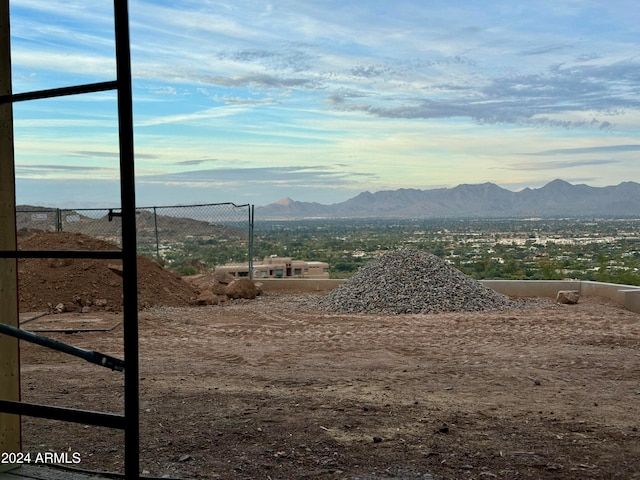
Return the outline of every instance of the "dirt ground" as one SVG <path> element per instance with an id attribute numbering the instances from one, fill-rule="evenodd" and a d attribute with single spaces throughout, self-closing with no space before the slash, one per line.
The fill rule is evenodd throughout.
<path id="1" fill-rule="evenodd" d="M 576 305 L 541 304 L 534 308 L 485 313 L 380 316 L 333 314 L 301 308 L 299 295 L 266 294 L 253 301 L 233 301 L 220 306 L 194 307 L 160 307 L 140 312 L 141 378 L 141 469 L 146 476 L 183 478 L 272 479 L 627 479 L 640 478 L 640 316 L 600 299 L 584 298 Z M 21 344 L 23 401 L 122 413 L 122 375 L 25 342 Z M 83 469 L 122 471 L 123 434 L 106 429 L 31 418 L 23 418 L 23 451 L 79 452 Z M 47 333 L 53 338 L 112 355 L 122 355 L 122 326 L 105 332 Z M 82 318 L 82 313 L 68 313 L 66 318 Z M 118 315 L 111 311 L 91 316 Z"/>

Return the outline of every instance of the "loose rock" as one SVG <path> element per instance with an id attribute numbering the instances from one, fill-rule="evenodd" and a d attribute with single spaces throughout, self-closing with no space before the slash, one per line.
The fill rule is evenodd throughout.
<path id="1" fill-rule="evenodd" d="M 255 299 L 257 295 L 257 290 L 255 285 L 253 281 L 248 278 L 239 278 L 235 279 L 227 285 L 224 292 L 229 298 L 236 299 Z"/>
<path id="2" fill-rule="evenodd" d="M 557 292 L 556 301 L 561 304 L 577 304 L 580 297 L 579 291 L 562 290 Z"/>
<path id="3" fill-rule="evenodd" d="M 389 314 L 456 312 L 481 311 L 502 309 L 515 306 L 509 298 L 490 289 L 451 266 L 438 257 L 429 253 L 413 250 L 401 250 L 383 255 L 358 271 L 354 276 L 328 294 L 317 301 L 317 306 L 324 310 L 337 312 Z"/>

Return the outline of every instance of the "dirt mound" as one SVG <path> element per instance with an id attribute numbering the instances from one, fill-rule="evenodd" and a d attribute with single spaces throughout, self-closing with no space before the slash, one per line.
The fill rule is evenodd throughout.
<path id="1" fill-rule="evenodd" d="M 71 259 L 36 259 L 30 258 L 18 260 L 19 299 L 21 311 L 50 311 L 60 304 L 64 305 L 64 311 L 87 311 L 99 310 L 118 311 L 122 310 L 122 278 L 118 271 L 122 266 L 121 260 Z M 147 258 L 139 256 L 137 261 L 138 277 L 138 304 L 140 309 L 153 306 L 187 306 L 192 304 L 199 293 L 193 286 L 183 281 L 180 277 Z M 78 233 L 58 232 L 41 232 L 26 236 L 18 235 L 18 250 L 117 250 L 119 247 L 104 241 Z"/>

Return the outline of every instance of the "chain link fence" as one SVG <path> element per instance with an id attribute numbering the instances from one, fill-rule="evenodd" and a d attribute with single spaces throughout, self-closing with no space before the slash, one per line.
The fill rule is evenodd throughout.
<path id="1" fill-rule="evenodd" d="M 139 254 L 155 258 L 159 263 L 172 268 L 184 275 L 193 274 L 229 262 L 247 262 L 252 273 L 254 209 L 253 204 L 237 205 L 233 203 L 212 204 L 180 206 L 142 207 L 136 209 L 137 242 Z M 101 239 L 120 246 L 122 233 L 120 209 L 33 209 L 25 208 L 16 210 L 17 229 L 68 232 L 75 232 Z"/>

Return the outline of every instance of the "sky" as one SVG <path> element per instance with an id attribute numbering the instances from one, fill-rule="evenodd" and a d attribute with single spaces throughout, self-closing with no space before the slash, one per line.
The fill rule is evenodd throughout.
<path id="1" fill-rule="evenodd" d="M 340 203 L 364 191 L 447 188 L 462 184 L 492 182 L 511 191 L 540 187 L 557 178 L 598 187 L 640 180 L 640 7 L 638 0 L 491 0 L 340 0 L 226 1 L 204 0 L 129 0 L 137 205 L 156 206 L 228 202 L 266 205 L 284 198 L 326 204 Z M 14 130 L 17 204 L 25 205 L 107 207 L 119 205 L 117 118 L 115 91 L 14 103 Z M 13 93 L 115 80 L 116 76 L 112 2 L 108 0 L 10 0 Z"/>

